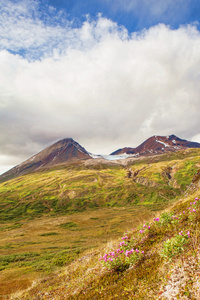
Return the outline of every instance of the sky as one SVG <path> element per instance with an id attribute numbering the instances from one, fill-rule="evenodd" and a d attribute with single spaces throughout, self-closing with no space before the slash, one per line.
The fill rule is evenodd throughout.
<path id="1" fill-rule="evenodd" d="M 183 139 L 200 142 L 200 0 L 194 0 L 45 0 L 0 0 L 0 174 L 27 159 L 60 139 L 71 137 L 80 144 L 89 152 L 96 154 L 108 154 L 122 147 L 136 147 L 146 139 L 153 135 L 167 135 L 174 134 Z"/>

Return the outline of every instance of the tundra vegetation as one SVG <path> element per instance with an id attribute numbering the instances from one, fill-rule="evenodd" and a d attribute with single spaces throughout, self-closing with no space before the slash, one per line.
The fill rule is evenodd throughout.
<path id="1" fill-rule="evenodd" d="M 156 156 L 148 157 L 130 162 L 127 166 L 104 164 L 85 165 L 80 163 L 63 166 L 26 175 L 0 184 L 0 236 L 1 240 L 0 251 L 0 299 L 166 299 L 170 284 L 173 280 L 175 269 L 185 267 L 184 274 L 178 282 L 175 291 L 177 299 L 198 299 L 199 287 L 199 221 L 200 215 L 199 211 L 200 203 L 198 189 L 198 180 L 195 176 L 199 169 L 199 148 Z M 126 174 L 131 169 L 131 178 Z"/>

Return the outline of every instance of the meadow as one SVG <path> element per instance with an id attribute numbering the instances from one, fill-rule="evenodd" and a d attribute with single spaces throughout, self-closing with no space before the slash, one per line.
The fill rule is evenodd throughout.
<path id="1" fill-rule="evenodd" d="M 144 221 L 150 222 L 162 212 L 173 207 L 178 202 L 185 204 L 186 194 L 189 200 L 195 191 L 190 189 L 193 179 L 199 168 L 199 149 L 193 149 L 153 157 L 149 157 L 129 162 L 126 166 L 120 165 L 98 164 L 91 165 L 77 164 L 67 165 L 22 176 L 0 184 L 0 237 L 1 241 L 0 252 L 0 299 L 10 299 L 11 294 L 15 293 L 16 299 L 22 299 L 22 295 L 18 298 L 16 293 L 35 285 L 45 290 L 47 294 L 51 291 L 59 291 L 56 299 L 83 299 L 99 299 L 99 293 L 111 300 L 114 292 L 117 300 L 120 295 L 134 295 L 137 291 L 131 290 L 122 278 L 129 273 L 137 282 L 140 278 L 138 271 L 133 275 L 134 266 L 128 266 L 122 259 L 121 266 L 117 269 L 102 264 L 99 260 L 103 251 L 118 242 L 118 238 L 128 231 L 131 237 L 135 231 L 143 230 Z M 145 253 L 154 247 L 156 249 L 162 240 L 173 236 L 174 227 L 170 225 L 167 231 L 163 228 L 160 232 L 156 226 L 143 248 Z M 140 258 L 143 262 L 140 266 L 142 274 L 146 272 L 157 278 L 153 271 L 153 265 L 161 264 L 163 258 L 155 254 L 150 261 L 145 262 Z M 83 291 L 77 288 L 77 295 L 73 295 L 72 288 L 78 279 L 83 285 Z M 32 289 L 31 300 L 34 294 L 40 294 L 39 289 Z M 91 281 L 93 275 L 98 277 L 97 283 Z M 137 248 L 142 243 L 138 234 L 138 244 L 134 244 Z M 131 168 L 132 176 L 128 178 L 127 173 Z M 68 286 L 58 277 L 68 281 Z M 65 298 L 61 292 L 61 286 L 65 292 Z M 41 298 L 36 299 L 46 299 L 41 291 Z M 120 285 L 115 286 L 115 282 L 121 281 Z M 94 268 L 94 272 L 90 273 L 88 270 Z M 86 285 L 88 294 L 84 294 Z M 150 285 L 148 289 L 156 288 Z M 200 230 L 196 227 L 191 230 Z M 131 249 L 123 249 L 129 251 L 133 248 L 133 244 Z M 102 290 L 98 290 L 100 285 Z M 144 240 L 148 239 L 145 235 Z"/>

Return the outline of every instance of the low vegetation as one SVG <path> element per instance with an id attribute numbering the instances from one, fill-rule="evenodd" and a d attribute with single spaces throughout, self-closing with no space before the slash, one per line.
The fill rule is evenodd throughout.
<path id="1" fill-rule="evenodd" d="M 75 165 L 45 171 L 41 173 L 34 173 L 0 184 L 0 237 L 1 241 L 0 252 L 0 299 L 163 299 L 167 299 L 170 290 L 174 299 L 198 299 L 197 295 L 200 291 L 198 280 L 199 273 L 199 237 L 200 203 L 198 191 L 190 190 L 190 185 L 199 167 L 199 148 L 182 152 L 167 154 L 133 161 L 126 167 L 115 165 L 95 165 L 91 166 Z M 182 273 L 182 277 L 173 284 L 176 272 Z M 127 176 L 127 171 L 131 170 L 131 177 Z"/>

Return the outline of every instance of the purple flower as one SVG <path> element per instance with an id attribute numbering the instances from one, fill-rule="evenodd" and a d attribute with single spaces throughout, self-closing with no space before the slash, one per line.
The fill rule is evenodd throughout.
<path id="1" fill-rule="evenodd" d="M 142 254 L 144 254 L 144 251 L 141 251 Z"/>
<path id="2" fill-rule="evenodd" d="M 190 232 L 188 230 L 187 233 L 188 237 L 192 237 L 190 235 Z"/>
<path id="3" fill-rule="evenodd" d="M 134 250 L 137 252 L 135 253 L 139 253 L 139 250 L 138 249 Z"/>
<path id="4" fill-rule="evenodd" d="M 152 226 L 148 226 L 148 229 L 152 228 L 150 227 Z"/>
<path id="5" fill-rule="evenodd" d="M 144 233 L 144 230 L 141 230 L 138 232 L 143 233 Z"/>

